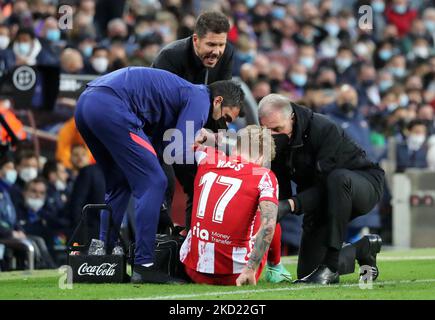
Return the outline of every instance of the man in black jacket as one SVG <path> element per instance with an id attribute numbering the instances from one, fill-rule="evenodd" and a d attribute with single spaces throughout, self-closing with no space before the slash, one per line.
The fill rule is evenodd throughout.
<path id="1" fill-rule="evenodd" d="M 369 266 L 366 271 L 371 273 L 372 280 L 377 278 L 376 256 L 381 246 L 381 238 L 376 235 L 367 235 L 356 243 L 342 247 L 346 234 L 346 228 L 349 221 L 370 211 L 380 199 L 383 193 L 384 171 L 377 165 L 367 159 L 364 151 L 348 138 L 342 129 L 324 116 L 290 102 L 286 97 L 272 93 L 261 100 L 259 106 L 259 119 L 261 124 L 272 130 L 278 154 L 271 166 L 277 176 L 280 188 L 280 217 L 288 213 L 299 214 L 304 213 L 303 230 L 298 263 L 298 274 L 299 282 L 325 284 L 338 283 L 340 274 L 353 273 L 356 259 L 361 266 Z M 291 180 L 297 184 L 297 194 L 292 197 Z"/>
<path id="2" fill-rule="evenodd" d="M 227 42 L 227 37 L 230 27 L 227 17 L 222 13 L 213 11 L 202 13 L 197 19 L 194 30 L 194 35 L 171 43 L 162 49 L 154 61 L 151 67 L 165 70 L 175 74 L 192 83 L 197 84 L 210 84 L 217 81 L 224 80 L 230 80 L 232 77 L 232 68 L 234 49 L 232 45 Z M 162 166 L 168 178 L 168 188 L 165 199 L 169 215 L 175 186 L 175 180 L 174 173 L 184 190 L 187 196 L 186 207 L 186 230 L 189 230 L 190 226 L 191 213 L 193 200 L 193 187 L 196 170 L 196 165 L 179 165 L 175 164 L 171 167 L 163 163 Z M 204 127 L 216 132 L 220 129 L 228 129 L 226 121 L 217 121 L 210 117 Z"/>
<path id="3" fill-rule="evenodd" d="M 232 45 L 227 42 L 227 36 L 230 26 L 228 20 L 225 15 L 219 12 L 205 12 L 198 17 L 194 30 L 194 34 L 189 37 L 175 41 L 162 49 L 154 61 L 152 67 L 169 71 L 195 84 L 208 84 L 222 80 L 230 80 L 232 76 L 232 68 L 234 49 Z"/>

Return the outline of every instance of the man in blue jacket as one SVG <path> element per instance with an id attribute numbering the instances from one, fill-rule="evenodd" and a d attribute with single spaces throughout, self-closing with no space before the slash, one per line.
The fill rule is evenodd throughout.
<path id="1" fill-rule="evenodd" d="M 208 85 L 195 85 L 167 71 L 141 67 L 129 67 L 116 71 L 92 81 L 79 99 L 75 115 L 77 127 L 103 171 L 106 182 L 106 203 L 112 207 L 114 214 L 114 224 L 120 227 L 131 193 L 135 199 L 136 232 L 135 255 L 132 279 L 133 283 L 168 283 L 174 281 L 165 274 L 159 272 L 153 267 L 155 238 L 160 210 L 167 184 L 167 180 L 157 157 L 162 155 L 164 133 L 169 129 L 177 129 L 183 138 L 181 152 L 175 149 L 175 160 L 179 162 L 191 159 L 193 136 L 190 143 L 186 142 L 188 131 L 198 132 L 206 122 L 210 114 L 216 120 L 223 119 L 228 122 L 233 121 L 239 114 L 243 99 L 243 93 L 239 85 L 231 81 L 221 81 Z M 107 227 L 107 214 L 103 214 L 100 238 L 104 240 Z"/>

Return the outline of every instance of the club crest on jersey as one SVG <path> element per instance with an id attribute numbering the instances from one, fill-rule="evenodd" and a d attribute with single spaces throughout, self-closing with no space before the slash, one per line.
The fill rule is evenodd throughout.
<path id="1" fill-rule="evenodd" d="M 202 240 L 208 241 L 209 239 L 209 232 L 205 229 L 200 229 L 200 223 L 198 222 L 193 228 L 193 232 L 192 230 L 193 235 Z"/>

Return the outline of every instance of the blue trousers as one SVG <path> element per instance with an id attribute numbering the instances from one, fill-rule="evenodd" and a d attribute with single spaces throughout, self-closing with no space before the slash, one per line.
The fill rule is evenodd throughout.
<path id="1" fill-rule="evenodd" d="M 105 202 L 113 208 L 113 222 L 119 229 L 131 195 L 135 198 L 135 220 L 136 228 L 135 251 L 135 264 L 141 264 L 152 263 L 154 259 L 155 239 L 161 206 L 167 185 L 167 180 L 148 137 L 144 134 L 142 121 L 130 110 L 129 105 L 108 88 L 98 87 L 88 87 L 78 100 L 75 115 L 76 125 L 80 133 L 90 149 L 94 157 L 103 170 L 106 182 Z M 108 224 L 108 212 L 103 212 L 101 218 L 100 239 L 105 240 Z M 112 234 L 111 241 L 116 240 L 116 235 Z"/>

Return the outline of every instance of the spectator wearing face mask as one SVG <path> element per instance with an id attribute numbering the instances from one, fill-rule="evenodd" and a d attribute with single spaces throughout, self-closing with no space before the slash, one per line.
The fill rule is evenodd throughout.
<path id="1" fill-rule="evenodd" d="M 15 166 L 17 171 L 17 178 L 15 182 L 11 187 L 10 191 L 12 200 L 17 211 L 22 210 L 25 206 L 25 201 L 23 197 L 23 192 L 26 184 L 30 181 L 34 179 L 38 176 L 38 160 L 36 154 L 31 150 L 24 149 L 20 151 L 16 154 Z"/>
<path id="2" fill-rule="evenodd" d="M 69 198 L 71 191 L 72 187 L 72 183 L 69 179 L 69 175 L 66 169 L 63 164 L 54 160 L 50 160 L 45 163 L 43 168 L 42 173 L 43 178 L 47 181 L 47 201 L 55 208 L 58 213 L 64 213 L 65 206 Z"/>
<path id="3" fill-rule="evenodd" d="M 338 38 L 338 34 L 340 33 L 340 27 L 338 24 L 338 19 L 334 16 L 330 16 L 325 19 L 324 27 L 327 32 L 327 36 L 319 45 L 319 54 L 320 58 L 330 59 L 336 56 L 339 47 L 341 42 Z"/>
<path id="4" fill-rule="evenodd" d="M 385 16 L 384 11 L 385 13 L 385 6 L 386 8 L 385 0 L 371 0 L 370 4 L 373 10 L 373 29 L 375 40 L 379 41 L 382 37 L 382 31 L 384 30 L 386 23 Z"/>
<path id="5" fill-rule="evenodd" d="M 432 47 L 433 45 L 433 40 L 434 40 L 432 36 L 428 31 L 426 27 L 423 19 L 419 18 L 413 21 L 410 33 L 400 42 L 402 52 L 406 54 L 408 54 L 412 51 L 414 42 L 418 39 L 422 38 L 426 40 L 428 44 Z"/>
<path id="6" fill-rule="evenodd" d="M 396 148 L 396 172 L 403 172 L 409 168 L 427 168 L 427 154 L 428 150 L 427 139 L 427 128 L 424 122 L 420 120 L 412 120 L 407 127 L 406 140 L 403 142 L 398 144 Z"/>
<path id="7" fill-rule="evenodd" d="M 406 60 L 404 56 L 400 54 L 398 54 L 394 56 L 387 62 L 386 69 L 392 74 L 396 81 L 400 81 L 406 77 L 407 73 L 407 71 Z"/>
<path id="8" fill-rule="evenodd" d="M 394 83 L 394 78 L 392 74 L 388 70 L 382 69 L 377 74 L 377 86 L 379 89 L 380 94 L 382 94 L 386 92 L 393 87 Z"/>
<path id="9" fill-rule="evenodd" d="M 292 100 L 296 100 L 300 99 L 304 96 L 305 88 L 307 84 L 308 80 L 307 70 L 305 66 L 301 64 L 295 64 L 290 67 L 290 69 L 287 74 L 287 78 L 285 84 L 284 82 L 283 88 L 290 96 Z"/>
<path id="10" fill-rule="evenodd" d="M 92 55 L 89 60 L 89 64 L 86 65 L 85 69 L 85 73 L 88 74 L 102 75 L 106 73 L 107 73 L 109 66 L 109 51 L 107 48 L 103 47 L 97 47 L 93 49 Z"/>
<path id="11" fill-rule="evenodd" d="M 55 266 L 49 253 L 44 240 L 39 237 L 26 234 L 23 228 L 17 221 L 17 214 L 9 192 L 17 177 L 17 173 L 14 166 L 13 158 L 13 154 L 9 152 L 0 157 L 0 242 L 5 243 L 8 249 L 11 249 L 11 254 L 17 258 L 17 269 L 24 269 L 25 254 L 24 247 L 21 243 L 24 240 L 30 240 L 35 248 L 35 268 L 54 268 Z"/>
<path id="12" fill-rule="evenodd" d="M 426 38 L 422 37 L 420 37 L 415 39 L 413 43 L 412 48 L 408 54 L 407 57 L 408 62 L 410 62 L 411 66 L 417 66 L 417 65 L 425 62 L 430 56 L 433 52 L 432 46 L 430 46 Z"/>
<path id="13" fill-rule="evenodd" d="M 337 74 L 337 84 L 350 84 L 353 86 L 355 86 L 357 82 L 357 73 L 356 68 L 354 64 L 354 55 L 350 47 L 346 46 L 340 46 L 337 53 L 337 56 L 329 61 L 329 64 L 332 64 Z"/>
<path id="14" fill-rule="evenodd" d="M 4 74 L 10 70 L 15 66 L 15 57 L 13 52 L 9 45 L 11 41 L 10 36 L 10 28 L 6 25 L 0 25 L 0 76 Z"/>
<path id="15" fill-rule="evenodd" d="M 60 64 L 59 57 L 63 48 L 65 45 L 65 41 L 61 40 L 61 31 L 58 26 L 58 21 L 53 17 L 49 17 L 45 19 L 41 34 L 42 53 L 46 56 L 45 60 L 46 60 L 45 64 L 55 66 Z"/>
<path id="16" fill-rule="evenodd" d="M 29 28 L 20 28 L 17 33 L 14 41 L 12 47 L 15 57 L 15 64 L 19 66 L 22 65 L 34 66 L 38 65 L 51 66 L 55 66 L 59 65 L 59 60 L 42 47 L 41 43 L 38 38 L 36 38 L 33 30 Z"/>
<path id="17" fill-rule="evenodd" d="M 54 239 L 59 229 L 66 227 L 67 221 L 59 216 L 55 208 L 48 203 L 47 198 L 47 188 L 45 180 L 42 178 L 37 178 L 30 181 L 26 184 L 23 192 L 24 206 L 17 209 L 17 217 L 20 225 L 24 230 L 26 234 L 37 236 L 43 238 L 46 244 L 52 258 L 54 257 Z"/>
<path id="18" fill-rule="evenodd" d="M 330 117 L 333 121 L 341 126 L 345 131 L 362 149 L 366 151 L 368 158 L 372 161 L 376 161 L 370 141 L 370 129 L 368 123 L 363 115 L 358 111 L 359 99 L 357 91 L 349 85 L 343 85 L 338 88 L 336 101 L 332 104 L 324 108 L 323 112 Z"/>
<path id="19" fill-rule="evenodd" d="M 304 45 L 300 46 L 299 51 L 298 63 L 303 65 L 306 69 L 308 74 L 313 74 L 315 73 L 317 69 L 316 52 L 314 46 L 310 45 Z"/>
<path id="20" fill-rule="evenodd" d="M 376 71 L 373 65 L 367 64 L 363 64 L 359 66 L 358 75 L 358 83 L 356 87 L 358 94 L 359 100 L 359 104 L 363 110 L 361 111 L 365 114 L 369 114 L 369 109 L 376 105 L 380 103 L 380 96 L 378 87 L 376 85 Z"/>
<path id="21" fill-rule="evenodd" d="M 299 45 L 312 45 L 316 47 L 328 36 L 328 31 L 321 27 L 307 21 L 306 21 L 301 24 L 300 28 L 300 32 L 293 34 L 293 40 Z"/>
<path id="22" fill-rule="evenodd" d="M 435 8 L 431 7 L 432 8 L 426 8 L 423 13 L 423 22 L 429 36 L 432 40 L 432 43 L 435 43 Z"/>
<path id="23" fill-rule="evenodd" d="M 13 159 L 13 155 L 8 152 L 0 158 L 0 238 L 13 235 L 13 231 L 15 228 L 15 219 L 16 214 L 15 207 L 11 199 L 10 192 L 10 188 L 15 182 L 17 178 L 17 172 L 14 165 Z"/>
<path id="24" fill-rule="evenodd" d="M 409 7 L 408 0 L 393 0 L 390 6 L 387 7 L 385 13 L 388 23 L 394 24 L 397 28 L 400 38 L 402 38 L 408 34 L 411 29 L 412 23 L 417 17 L 417 11 Z"/>
<path id="25" fill-rule="evenodd" d="M 392 41 L 383 41 L 383 42 L 378 43 L 377 48 L 374 52 L 373 56 L 373 60 L 375 68 L 378 69 L 384 68 L 387 63 L 393 56 L 397 51 Z"/>

